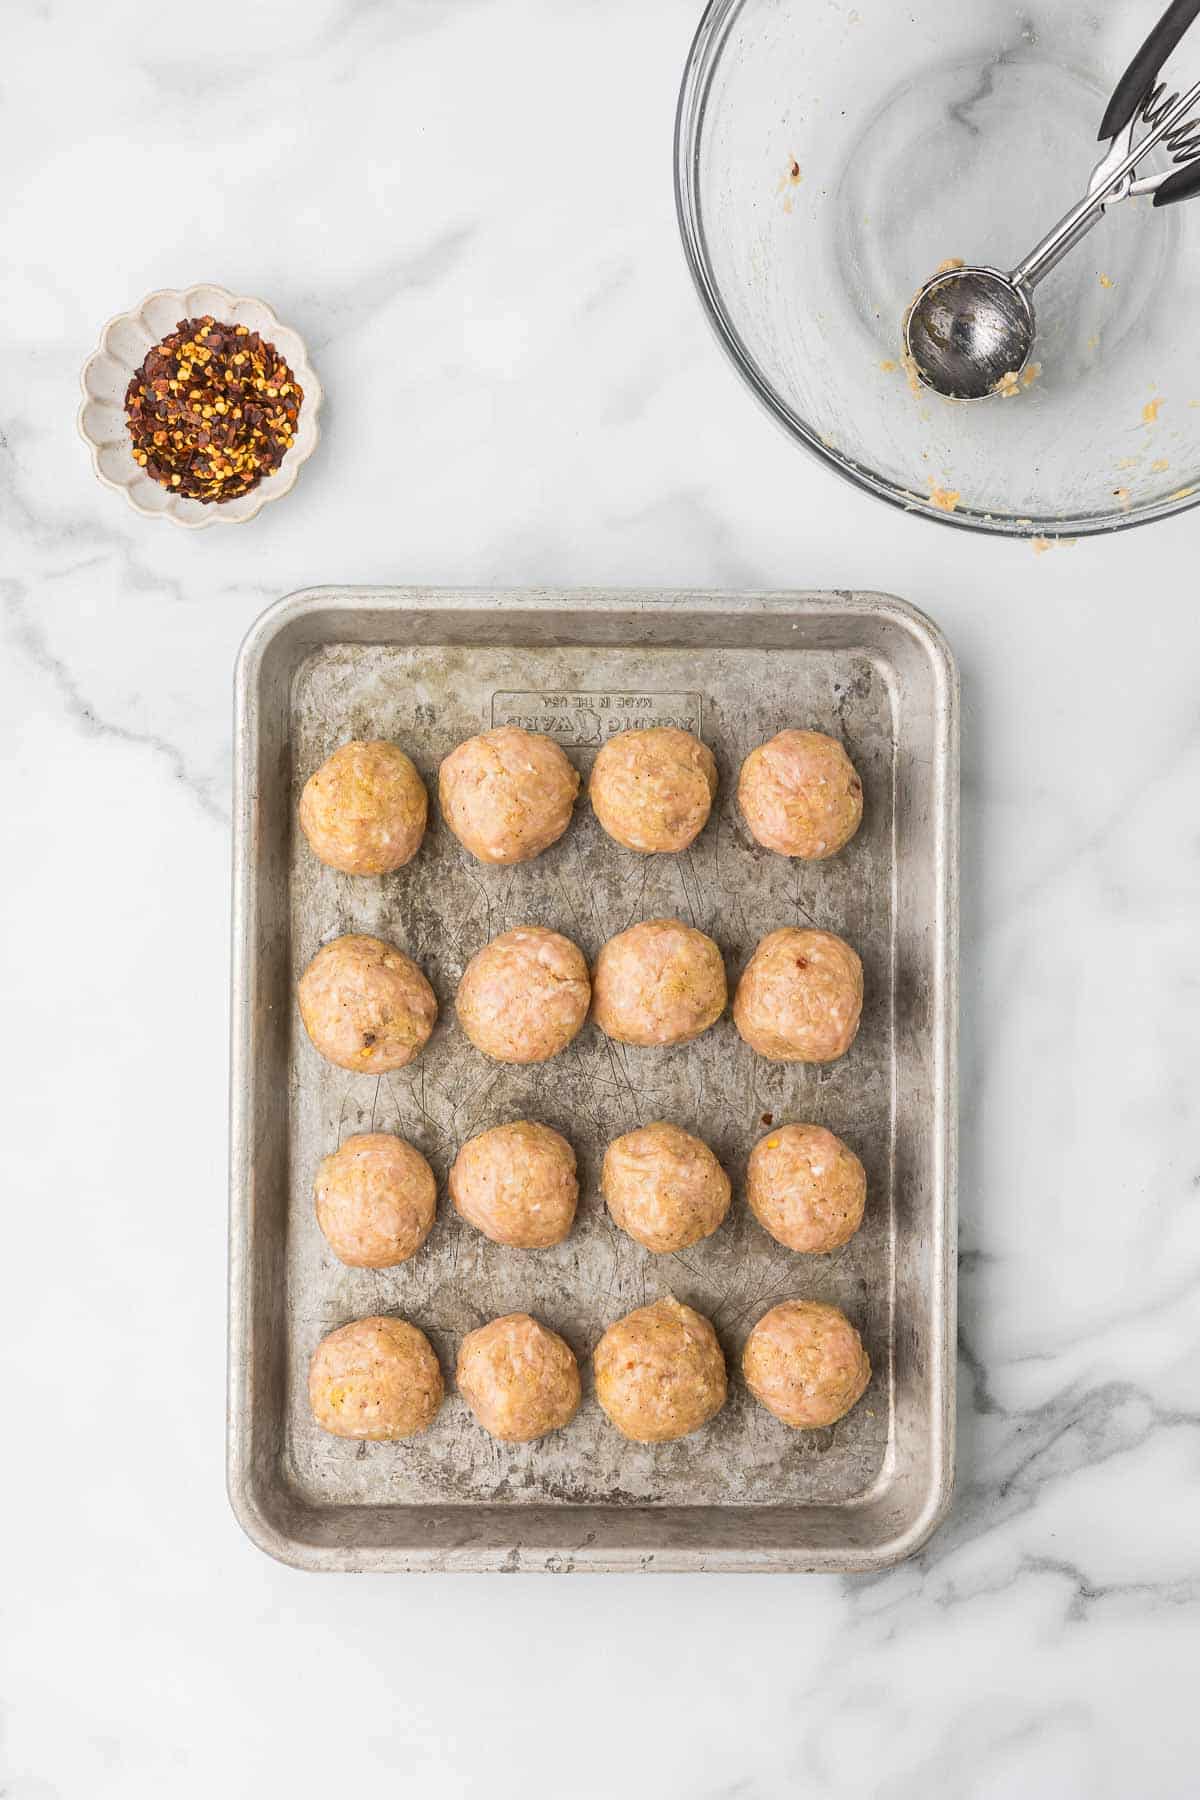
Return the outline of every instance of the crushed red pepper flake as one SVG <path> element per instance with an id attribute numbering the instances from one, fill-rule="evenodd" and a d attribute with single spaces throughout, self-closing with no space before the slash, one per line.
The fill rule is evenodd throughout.
<path id="1" fill-rule="evenodd" d="M 275 472 L 294 441 L 304 393 L 275 346 L 245 326 L 222 323 L 207 315 L 184 321 L 149 351 L 128 387 L 124 403 L 134 459 L 151 478 L 170 491 L 210 504 L 219 504 L 249 492 L 266 476 Z"/>

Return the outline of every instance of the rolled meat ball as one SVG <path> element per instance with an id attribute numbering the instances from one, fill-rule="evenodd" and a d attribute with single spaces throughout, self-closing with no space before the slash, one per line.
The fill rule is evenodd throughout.
<path id="1" fill-rule="evenodd" d="M 632 1441 L 646 1443 L 674 1441 L 700 1428 L 719 1412 L 726 1398 L 727 1380 L 724 1356 L 710 1322 L 688 1306 L 671 1297 L 633 1311 L 606 1329 L 594 1352 L 596 1392 L 600 1405 L 619 1432 Z"/>
<path id="2" fill-rule="evenodd" d="M 776 1305 L 761 1318 L 750 1333 L 743 1354 L 743 1372 L 751 1392 L 775 1417 L 796 1430 L 830 1426 L 849 1412 L 865 1392 L 871 1377 L 870 1361 L 856 1329 L 837 1307 L 820 1302 L 792 1300 Z"/>
<path id="3" fill-rule="evenodd" d="M 437 1000 L 429 983 L 414 961 L 393 945 L 373 936 L 353 934 L 338 938 L 319 950 L 299 982 L 298 1002 L 305 1029 L 318 1052 L 335 1065 L 358 1073 L 379 1074 L 408 1065 L 426 1045 L 437 1017 Z"/>
<path id="4" fill-rule="evenodd" d="M 593 1008 L 596 1022 L 609 1038 L 636 1046 L 672 1046 L 692 1041 L 714 1023 L 724 1009 L 728 994 L 723 960 L 716 944 L 701 932 L 674 919 L 657 919 L 639 923 L 609 940 L 601 950 L 593 974 Z"/>
<path id="5" fill-rule="evenodd" d="M 442 763 L 439 774 L 439 799 L 446 822 L 466 849 L 487 864 L 509 865 L 531 860 L 560 838 L 568 827 L 580 785 L 580 776 L 559 746 L 548 737 L 507 726 L 494 729 L 461 743 Z"/>
<path id="6" fill-rule="evenodd" d="M 662 1254 L 680 1251 L 713 1234 L 723 1222 L 730 1205 L 732 1184 L 708 1145 L 672 1123 L 660 1122 L 624 1134 L 608 1145 L 603 1162 L 601 1185 L 610 1213 L 619 1227 L 650 1251 Z"/>
<path id="7" fill-rule="evenodd" d="M 315 855 L 325 864 L 347 874 L 375 876 L 387 873 L 407 864 L 418 851 L 426 828 L 428 801 L 425 786 L 412 760 L 393 742 L 355 740 L 340 746 L 306 782 L 300 799 L 299 823 Z"/>
<path id="8" fill-rule="evenodd" d="M 786 856 L 820 861 L 839 852 L 857 832 L 863 815 L 862 782 L 841 743 L 821 732 L 787 729 L 751 752 L 741 767 L 738 790 L 739 807 L 754 838 L 765 847 Z"/>
<path id="9" fill-rule="evenodd" d="M 314 1186 L 317 1221 L 335 1255 L 347 1266 L 379 1269 L 394 1266 L 412 1257 L 427 1239 L 436 1215 L 436 1180 L 428 1162 L 411 1144 L 391 1133 L 354 1134 L 319 1164 Z"/>
<path id="10" fill-rule="evenodd" d="M 429 1428 L 443 1400 L 444 1384 L 437 1358 L 425 1334 L 407 1322 L 393 1317 L 373 1316 L 351 1322 L 323 1338 L 310 1361 L 308 1386 L 310 1406 L 316 1424 L 336 1437 L 371 1441 L 389 1441 L 413 1436 Z"/>
<path id="11" fill-rule="evenodd" d="M 553 1129 L 533 1121 L 524 1120 L 497 1126 L 469 1140 L 460 1150 L 448 1176 L 451 1200 L 461 1216 L 495 1243 L 526 1249 L 545 1248 L 565 1240 L 572 1227 L 579 1197 L 575 1153 L 569 1142 Z"/>
<path id="12" fill-rule="evenodd" d="M 679 852 L 691 844 L 708 819 L 718 783 L 716 764 L 710 749 L 690 732 L 676 728 L 652 728 L 619 733 L 606 742 L 596 757 L 589 784 L 589 796 L 597 818 L 608 835 L 627 848 L 644 853 Z"/>
<path id="13" fill-rule="evenodd" d="M 578 1410 L 581 1394 L 580 1372 L 574 1353 L 562 1338 L 526 1313 L 503 1316 L 466 1335 L 461 1345 L 456 1370 L 457 1385 L 478 1423 L 492 1436 L 504 1442 L 521 1443 L 533 1441 L 568 1424 Z"/>
<path id="14" fill-rule="evenodd" d="M 473 956 L 464 971 L 456 996 L 456 1010 L 462 1028 L 474 1046 L 493 1060 L 513 1064 L 541 1063 L 557 1055 L 569 1045 L 587 1018 L 591 993 L 586 962 L 577 947 L 566 937 L 542 927 L 518 927 L 499 935 Z"/>
<path id="15" fill-rule="evenodd" d="M 754 1215 L 774 1239 L 794 1251 L 811 1254 L 827 1253 L 847 1243 L 862 1223 L 866 1197 L 866 1175 L 861 1161 L 845 1143 L 828 1130 L 814 1125 L 790 1124 L 772 1131 L 753 1148 L 747 1165 L 746 1196 Z"/>
<path id="16" fill-rule="evenodd" d="M 863 974 L 861 961 L 850 945 L 834 934 L 814 929 L 783 928 L 768 935 L 759 944 L 738 985 L 732 1014 L 741 1037 L 758 1053 L 771 1061 L 817 1063 L 834 1061 L 847 1052 L 858 1031 L 863 1001 Z"/>

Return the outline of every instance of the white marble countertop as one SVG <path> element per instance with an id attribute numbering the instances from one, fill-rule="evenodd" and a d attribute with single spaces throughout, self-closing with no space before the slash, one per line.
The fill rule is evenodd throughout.
<path id="1" fill-rule="evenodd" d="M 382 0 L 171 8 L 29 0 L 6 14 L 0 445 L 3 759 L 8 1428 L 3 1790 L 9 1800 L 178 1800 L 342 1793 L 744 1800 L 801 1795 L 1099 1800 L 1194 1794 L 1198 1758 L 1200 1161 L 1196 1096 L 1200 883 L 1196 516 L 1047 554 L 934 528 L 865 499 L 794 449 L 745 396 L 702 322 L 677 245 L 670 184 L 671 114 L 697 0 Z M 222 1471 L 231 664 L 246 626 L 274 597 L 311 582 L 883 587 L 930 611 L 960 657 L 964 692 L 960 1468 L 953 1516 L 917 1560 L 879 1578 L 317 1578 L 274 1565 L 242 1537 L 225 1502 Z M 105 318 L 155 287 L 204 279 L 267 297 L 306 337 L 328 393 L 325 439 L 292 496 L 247 527 L 194 534 L 140 519 L 96 483 L 74 429 L 78 370 Z"/>

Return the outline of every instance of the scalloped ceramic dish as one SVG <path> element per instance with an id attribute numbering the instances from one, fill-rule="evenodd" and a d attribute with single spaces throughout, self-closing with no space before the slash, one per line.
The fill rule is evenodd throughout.
<path id="1" fill-rule="evenodd" d="M 78 416 L 79 432 L 91 451 L 94 472 L 104 485 L 124 493 L 132 508 L 146 517 L 166 518 L 187 528 L 243 523 L 292 489 L 300 469 L 317 445 L 322 391 L 300 336 L 279 321 L 271 308 L 259 298 L 235 295 L 214 284 L 198 284 L 183 290 L 159 290 L 146 297 L 137 308 L 112 318 L 102 332 L 99 347 L 87 360 L 81 374 L 83 397 Z M 149 477 L 133 459 L 124 408 L 125 391 L 149 349 L 175 328 L 178 321 L 208 313 L 223 321 L 245 325 L 273 343 L 288 362 L 303 392 L 296 437 L 277 471 L 248 492 L 228 502 L 207 504 L 171 493 Z"/>

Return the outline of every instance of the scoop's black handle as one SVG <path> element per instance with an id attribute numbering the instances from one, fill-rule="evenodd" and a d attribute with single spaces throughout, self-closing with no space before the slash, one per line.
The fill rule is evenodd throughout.
<path id="1" fill-rule="evenodd" d="M 1115 138 L 1130 122 L 1139 108 L 1150 95 L 1160 70 L 1200 13 L 1200 0 L 1172 0 L 1165 13 L 1137 52 L 1113 93 L 1098 134 L 1100 141 Z M 1160 189 L 1155 204 L 1165 204 L 1170 202 L 1160 198 L 1170 186 L 1170 181 Z M 1169 196 L 1174 199 L 1185 198 L 1183 192 Z"/>
<path id="2" fill-rule="evenodd" d="M 1200 162 L 1190 162 L 1173 173 L 1155 190 L 1153 202 L 1156 208 L 1187 199 L 1200 192 Z"/>

